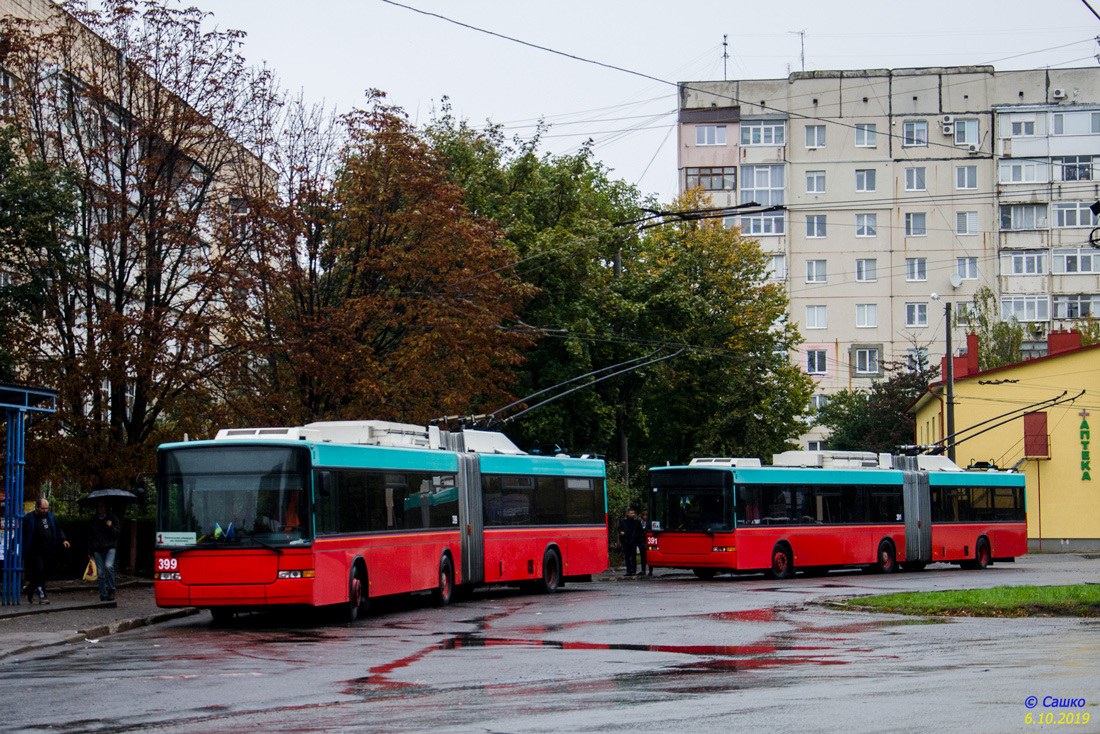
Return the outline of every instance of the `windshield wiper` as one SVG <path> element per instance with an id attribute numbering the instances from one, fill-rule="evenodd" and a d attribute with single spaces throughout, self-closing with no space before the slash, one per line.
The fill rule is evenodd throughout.
<path id="1" fill-rule="evenodd" d="M 254 537 L 248 537 L 248 539 L 257 544 L 265 548 L 272 550 L 281 555 L 283 553 L 283 549 L 269 544 L 265 542 L 261 541 Z"/>

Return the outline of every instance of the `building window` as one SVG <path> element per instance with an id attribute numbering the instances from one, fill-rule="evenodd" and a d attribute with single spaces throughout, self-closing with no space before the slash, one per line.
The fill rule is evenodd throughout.
<path id="1" fill-rule="evenodd" d="M 955 304 L 955 319 L 957 324 L 962 325 L 969 325 L 971 320 L 971 315 L 974 311 L 974 302 L 960 302 Z"/>
<path id="2" fill-rule="evenodd" d="M 686 168 L 686 179 L 685 188 L 690 189 L 700 187 L 708 191 L 732 191 L 736 189 L 736 167 L 704 167 L 700 168 Z"/>
<path id="3" fill-rule="evenodd" d="M 908 191 L 922 191 L 926 190 L 926 184 L 925 167 L 909 167 L 905 169 L 905 189 Z"/>
<path id="4" fill-rule="evenodd" d="M 787 275 L 786 262 L 786 258 L 785 254 L 772 254 L 770 260 L 768 275 L 769 279 L 774 280 L 786 280 Z"/>
<path id="5" fill-rule="evenodd" d="M 959 277 L 965 280 L 974 280 L 978 279 L 978 257 L 956 257 L 957 265 L 957 273 Z"/>
<path id="6" fill-rule="evenodd" d="M 806 307 L 806 329 L 823 329 L 827 328 L 827 307 L 824 305 L 812 305 Z"/>
<path id="7" fill-rule="evenodd" d="M 826 133 L 826 129 L 825 125 L 808 125 L 806 128 L 806 148 L 814 148 L 825 147 Z"/>
<path id="8" fill-rule="evenodd" d="M 978 120 L 974 119 L 956 119 L 954 123 L 954 141 L 956 145 L 977 145 L 979 140 L 978 129 Z"/>
<path id="9" fill-rule="evenodd" d="M 1018 120 L 1011 122 L 1011 137 L 1035 136 L 1035 122 L 1032 120 Z"/>
<path id="10" fill-rule="evenodd" d="M 912 348 L 907 350 L 907 366 L 910 371 L 920 371 L 928 368 L 929 364 L 927 348 Z"/>
<path id="11" fill-rule="evenodd" d="M 1025 161 L 1002 161 L 999 168 L 999 183 L 1036 183 L 1045 182 L 1047 178 L 1046 173 L 1047 167 L 1045 162 Z"/>
<path id="12" fill-rule="evenodd" d="M 807 442 L 807 451 L 824 451 L 826 443 L 824 440 L 811 440 Z"/>
<path id="13" fill-rule="evenodd" d="M 1084 274 L 1100 273 L 1100 253 L 1090 248 L 1082 249 L 1055 249 L 1053 256 L 1053 273 L 1058 274 Z"/>
<path id="14" fill-rule="evenodd" d="M 856 259 L 856 280 L 860 282 L 873 282 L 877 280 L 877 259 Z"/>
<path id="15" fill-rule="evenodd" d="M 871 375 L 880 373 L 879 362 L 879 356 L 880 352 L 878 348 L 854 348 L 855 359 L 853 361 L 854 370 L 857 375 Z"/>
<path id="16" fill-rule="evenodd" d="M 977 189 L 977 166 L 972 165 L 968 166 L 956 166 L 956 189 Z"/>
<path id="17" fill-rule="evenodd" d="M 1045 264 L 1046 252 L 1019 252 L 1005 255 L 1004 262 L 1006 274 L 1013 275 L 1045 275 L 1047 271 Z"/>
<path id="18" fill-rule="evenodd" d="M 807 193 L 825 193 L 825 171 L 807 171 L 806 176 L 806 189 Z"/>
<path id="19" fill-rule="evenodd" d="M 1046 204 L 1029 204 L 1027 205 L 1002 205 L 1000 210 L 1001 216 L 1001 230 L 1024 230 L 1046 228 L 1048 224 Z"/>
<path id="20" fill-rule="evenodd" d="M 826 374 L 827 370 L 827 363 L 826 358 L 827 350 L 807 350 L 807 374 Z"/>
<path id="21" fill-rule="evenodd" d="M 741 146 L 785 145 L 785 122 L 778 121 L 741 122 Z"/>
<path id="22" fill-rule="evenodd" d="M 927 234 L 926 227 L 926 213 L 906 213 L 905 218 L 905 232 L 906 236 L 923 236 Z"/>
<path id="23" fill-rule="evenodd" d="M 1054 318 L 1059 319 L 1093 318 L 1100 315 L 1100 294 L 1077 294 L 1073 295 L 1053 295 L 1053 306 Z"/>
<path id="24" fill-rule="evenodd" d="M 822 238 L 826 236 L 826 215 L 807 215 L 806 224 L 806 238 Z"/>
<path id="25" fill-rule="evenodd" d="M 927 281 L 927 262 L 926 258 L 906 258 L 906 280 L 911 282 L 918 281 Z"/>
<path id="26" fill-rule="evenodd" d="M 874 213 L 856 214 L 856 237 L 875 237 L 877 233 L 877 215 Z"/>
<path id="27" fill-rule="evenodd" d="M 868 328 L 877 327 L 877 304 L 856 304 L 856 324 L 857 328 Z"/>
<path id="28" fill-rule="evenodd" d="M 696 146 L 705 146 L 726 145 L 726 126 L 706 126 L 700 125 L 695 128 L 696 132 Z"/>
<path id="29" fill-rule="evenodd" d="M 906 327 L 927 327 L 927 303 L 906 303 L 905 307 L 906 319 Z"/>
<path id="30" fill-rule="evenodd" d="M 807 260 L 807 271 L 806 282 L 818 282 L 822 283 L 827 282 L 827 275 L 826 260 Z"/>
<path id="31" fill-rule="evenodd" d="M 1068 113 L 1053 113 L 1053 135 L 1086 135 L 1100 132 L 1100 113 L 1092 112 L 1072 112 Z"/>
<path id="32" fill-rule="evenodd" d="M 811 396 L 810 403 L 810 408 L 816 411 L 825 407 L 828 402 L 828 396 L 823 394 L 816 394 Z"/>
<path id="33" fill-rule="evenodd" d="M 755 202 L 765 207 L 784 205 L 784 167 L 780 165 L 758 165 L 756 166 L 742 166 L 741 171 L 741 204 Z M 760 214 L 741 216 L 742 230 L 746 235 L 784 234 L 784 221 L 782 212 L 770 212 Z"/>
<path id="34" fill-rule="evenodd" d="M 876 189 L 876 171 L 873 169 L 858 169 L 855 171 L 856 179 L 856 191 L 861 192 L 874 192 Z"/>
<path id="35" fill-rule="evenodd" d="M 978 235 L 978 212 L 956 212 L 956 218 L 957 222 L 956 233 L 959 235 Z"/>
<path id="36" fill-rule="evenodd" d="M 1060 228 L 1077 227 L 1092 227 L 1095 223 L 1089 204 L 1084 202 L 1054 202 L 1055 226 Z"/>
<path id="37" fill-rule="evenodd" d="M 904 129 L 903 146 L 913 147 L 920 146 L 920 147 L 927 146 L 928 140 L 927 125 L 927 121 L 908 121 L 904 123 Z"/>
<path id="38" fill-rule="evenodd" d="M 1002 319 L 1006 321 L 1015 320 L 1021 322 L 1049 321 L 1048 296 L 1022 296 L 1006 296 L 1002 298 Z"/>
<path id="39" fill-rule="evenodd" d="M 1084 181 L 1093 179 L 1092 172 L 1093 156 L 1065 156 L 1054 159 L 1055 170 L 1061 169 L 1061 180 L 1066 181 Z"/>
<path id="40" fill-rule="evenodd" d="M 855 126 L 855 147 L 877 147 L 876 124 L 857 124 Z"/>

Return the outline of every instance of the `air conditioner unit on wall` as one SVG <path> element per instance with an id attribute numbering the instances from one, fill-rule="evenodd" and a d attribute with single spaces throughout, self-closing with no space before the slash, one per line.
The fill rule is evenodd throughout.
<path id="1" fill-rule="evenodd" d="M 949 136 L 953 134 L 954 130 L 954 126 L 951 124 L 942 124 L 942 130 L 943 134 Z"/>
<path id="2" fill-rule="evenodd" d="M 968 152 L 971 154 L 977 154 L 979 151 L 979 146 L 975 144 L 970 144 L 968 147 Z"/>
<path id="3" fill-rule="evenodd" d="M 947 114 L 942 116 L 942 123 L 946 125 L 953 123 L 953 115 Z"/>
<path id="4" fill-rule="evenodd" d="M 1067 96 L 1066 90 L 1063 88 L 1054 88 L 1052 91 L 1052 97 L 1055 99 L 1065 99 Z"/>

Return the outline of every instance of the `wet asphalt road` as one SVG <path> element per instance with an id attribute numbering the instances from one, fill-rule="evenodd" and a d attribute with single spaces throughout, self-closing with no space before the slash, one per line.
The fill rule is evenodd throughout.
<path id="1" fill-rule="evenodd" d="M 581 732 L 728 732 L 743 729 L 777 732 L 995 732 L 1036 730 L 1024 716 L 1070 711 L 1024 706 L 1028 696 L 1085 699 L 1088 724 L 1048 724 L 1041 729 L 1100 732 L 1100 619 L 927 619 L 842 612 L 808 602 L 834 597 L 900 590 L 967 588 L 1005 584 L 1100 582 L 1100 561 L 1076 556 L 1034 556 L 979 572 L 932 566 L 927 572 L 879 576 L 847 572 L 777 583 L 759 577 L 721 578 L 706 583 L 689 576 L 570 585 L 554 596 L 532 596 L 509 590 L 486 590 L 444 609 L 433 609 L 424 597 L 391 600 L 351 626 L 305 616 L 251 616 L 226 627 L 214 626 L 205 614 L 76 646 L 3 661 L 0 671 L 0 729 L 11 732 L 312 732 L 316 731 Z"/>

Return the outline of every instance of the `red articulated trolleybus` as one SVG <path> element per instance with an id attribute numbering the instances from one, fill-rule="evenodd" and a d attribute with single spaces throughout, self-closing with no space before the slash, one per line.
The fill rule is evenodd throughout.
<path id="1" fill-rule="evenodd" d="M 607 568 L 605 467 L 603 460 L 526 454 L 500 433 L 468 430 L 456 431 L 378 421 L 312 423 L 302 427 L 221 430 L 214 440 L 164 444 L 158 451 L 155 593 L 159 607 L 208 607 L 216 619 L 275 605 L 339 606 L 354 620 L 372 597 L 429 590 L 438 605 L 448 604 L 454 592 L 485 584 L 524 584 L 551 593 L 565 580 L 586 580 Z"/>
<path id="2" fill-rule="evenodd" d="M 858 567 L 888 573 L 900 566 L 917 571 L 934 562 L 956 563 L 968 568 L 983 568 L 995 561 L 1012 561 L 1027 551 L 1024 475 L 1013 472 L 964 470 L 942 456 L 903 457 L 863 452 L 793 451 L 774 455 L 772 466 L 762 466 L 758 459 L 727 458 L 695 459 L 687 466 L 655 467 L 650 470 L 650 530 L 647 537 L 647 561 L 651 566 L 692 569 L 699 578 L 709 579 L 721 572 L 764 572 L 774 578 L 788 578 L 798 569 L 810 575 L 842 567 Z"/>

